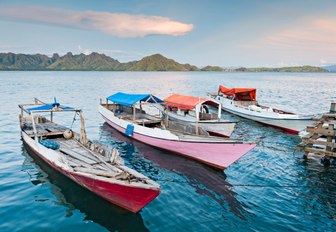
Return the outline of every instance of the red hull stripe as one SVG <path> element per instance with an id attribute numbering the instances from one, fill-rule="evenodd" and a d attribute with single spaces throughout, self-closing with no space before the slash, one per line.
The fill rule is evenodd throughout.
<path id="1" fill-rule="evenodd" d="M 42 159 L 52 167 L 81 186 L 87 189 L 103 198 L 110 202 L 128 210 L 135 213 L 139 211 L 151 201 L 156 198 L 159 194 L 161 190 L 152 189 L 148 189 L 137 187 L 128 186 L 115 183 L 106 182 L 101 180 L 95 179 L 79 173 L 66 171 L 48 160 L 42 155 L 37 151 L 26 143 L 32 151 L 38 155 Z"/>

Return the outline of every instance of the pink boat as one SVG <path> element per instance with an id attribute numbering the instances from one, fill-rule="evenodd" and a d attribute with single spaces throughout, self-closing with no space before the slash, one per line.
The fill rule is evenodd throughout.
<path id="1" fill-rule="evenodd" d="M 144 103 L 155 104 L 164 102 L 153 95 L 147 94 L 127 94 L 119 92 L 108 97 L 106 103 L 99 105 L 99 112 L 108 124 L 119 131 L 133 138 L 149 145 L 171 151 L 176 153 L 193 159 L 222 170 L 226 168 L 252 149 L 256 146 L 256 144 L 225 138 L 209 135 L 209 133 L 197 125 L 185 124 L 174 121 L 170 121 L 166 115 L 165 120 L 160 116 L 149 115 L 143 109 Z"/>

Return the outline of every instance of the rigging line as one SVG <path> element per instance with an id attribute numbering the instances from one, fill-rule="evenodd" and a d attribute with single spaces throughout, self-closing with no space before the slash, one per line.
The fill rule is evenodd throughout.
<path id="1" fill-rule="evenodd" d="M 73 120 L 71 124 L 70 129 L 72 129 L 73 125 L 76 120 L 76 116 L 78 115 L 78 112 L 75 112 L 75 114 Z"/>

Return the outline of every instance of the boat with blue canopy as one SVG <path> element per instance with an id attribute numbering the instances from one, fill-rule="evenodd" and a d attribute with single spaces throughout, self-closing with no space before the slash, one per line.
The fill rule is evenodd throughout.
<path id="1" fill-rule="evenodd" d="M 20 116 L 21 134 L 27 150 L 35 154 L 52 167 L 78 184 L 110 202 L 133 212 L 137 212 L 158 196 L 160 192 L 160 186 L 154 181 L 132 169 L 127 167 L 116 149 L 110 149 L 105 145 L 87 139 L 85 128 L 85 122 L 81 110 L 73 107 L 61 105 L 54 98 L 54 103 L 45 103 L 35 98 L 35 103 L 31 104 L 23 104 L 19 105 L 21 112 Z M 69 128 L 58 124 L 54 122 L 53 113 L 74 112 L 73 122 L 75 122 L 76 117 L 80 117 L 81 127 L 79 134 L 74 132 Z M 42 114 L 50 113 L 48 118 Z"/>
<path id="2" fill-rule="evenodd" d="M 168 150 L 173 152 L 193 159 L 219 169 L 224 169 L 233 163 L 257 145 L 254 143 L 220 137 L 211 135 L 204 129 L 196 125 L 168 120 L 168 113 L 163 117 L 161 112 L 153 106 L 151 109 L 156 109 L 157 114 L 151 113 L 147 113 L 149 107 L 145 111 L 145 106 L 151 106 L 157 104 L 161 104 L 165 101 L 151 94 L 131 94 L 120 92 L 116 93 L 107 97 L 104 103 L 101 101 L 98 108 L 99 112 L 103 118 L 109 125 L 128 136 L 147 144 L 160 148 Z"/>

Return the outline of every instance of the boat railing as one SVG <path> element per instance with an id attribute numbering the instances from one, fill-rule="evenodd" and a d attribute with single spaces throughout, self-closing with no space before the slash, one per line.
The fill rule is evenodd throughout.
<path id="1" fill-rule="evenodd" d="M 199 113 L 199 119 L 202 120 L 209 120 L 218 119 L 218 114 L 216 113 Z"/>
<path id="2" fill-rule="evenodd" d="M 173 121 L 169 120 L 168 125 L 168 129 L 174 131 L 179 132 L 185 134 L 193 135 L 197 134 L 197 128 L 198 130 L 198 135 L 209 136 L 209 133 L 201 127 L 198 127 L 198 129 L 195 125 L 191 124 L 180 123 L 176 121 Z"/>

